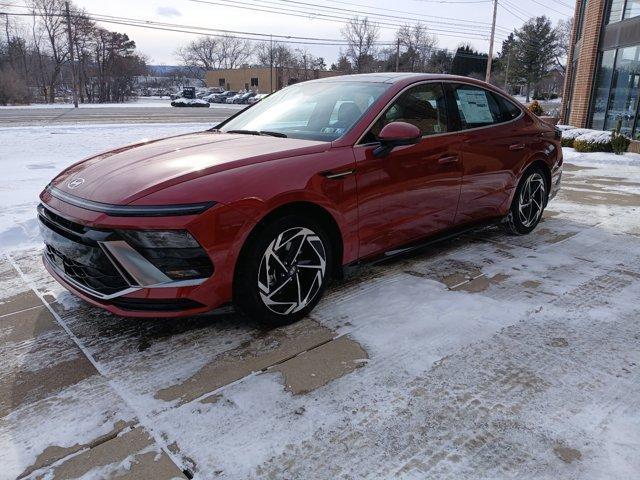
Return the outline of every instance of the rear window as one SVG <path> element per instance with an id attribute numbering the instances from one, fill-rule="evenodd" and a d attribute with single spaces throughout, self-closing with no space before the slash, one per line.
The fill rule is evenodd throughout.
<path id="1" fill-rule="evenodd" d="M 501 119 L 502 122 L 506 122 L 515 119 L 521 115 L 521 109 L 516 105 L 514 103 L 499 95 L 494 93 L 493 95 L 498 103 L 500 109 Z"/>

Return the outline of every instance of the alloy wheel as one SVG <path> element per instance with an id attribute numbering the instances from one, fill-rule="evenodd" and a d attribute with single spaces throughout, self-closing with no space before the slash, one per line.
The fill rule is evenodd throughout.
<path id="1" fill-rule="evenodd" d="M 269 310 L 279 315 L 289 315 L 300 311 L 312 302 L 322 288 L 326 271 L 326 251 L 323 242 L 319 236 L 309 228 L 303 227 L 289 228 L 278 235 L 268 246 L 261 259 L 258 274 L 258 285 L 261 299 Z"/>
<path id="2" fill-rule="evenodd" d="M 519 219 L 523 226 L 527 228 L 537 223 L 543 211 L 546 192 L 545 180 L 540 173 L 532 173 L 527 179 L 520 193 L 518 208 L 518 213 Z"/>

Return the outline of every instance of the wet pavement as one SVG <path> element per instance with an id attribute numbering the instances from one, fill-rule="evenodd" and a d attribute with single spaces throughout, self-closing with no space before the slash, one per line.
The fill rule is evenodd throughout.
<path id="1" fill-rule="evenodd" d="M 550 204 L 541 225 L 530 236 L 512 237 L 495 228 L 483 229 L 381 265 L 364 267 L 331 289 L 311 316 L 294 325 L 267 331 L 230 311 L 179 320 L 125 319 L 108 314 L 68 295 L 42 268 L 37 250 L 19 251 L 0 258 L 0 466 L 0 478 L 121 478 L 309 478 L 633 478 L 640 469 L 640 304 L 640 166 L 596 163 L 569 157 L 561 195 Z"/>

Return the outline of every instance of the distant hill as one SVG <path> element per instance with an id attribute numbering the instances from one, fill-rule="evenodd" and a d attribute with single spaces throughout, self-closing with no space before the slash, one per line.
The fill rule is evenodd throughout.
<path id="1" fill-rule="evenodd" d="M 179 70 L 184 67 L 179 66 L 165 65 L 149 65 L 148 67 L 151 75 L 158 76 L 163 76 L 168 75 L 177 70 Z"/>

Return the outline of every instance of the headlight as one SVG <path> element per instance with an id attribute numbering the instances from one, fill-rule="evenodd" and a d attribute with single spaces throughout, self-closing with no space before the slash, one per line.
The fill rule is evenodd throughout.
<path id="1" fill-rule="evenodd" d="M 151 263 L 173 280 L 185 280 L 206 278 L 212 275 L 214 268 L 208 255 L 193 236 L 189 232 L 182 230 L 162 231 L 148 230 L 144 231 L 128 230 L 117 231 L 125 240 Z"/>
<path id="2" fill-rule="evenodd" d="M 125 239 L 145 248 L 196 248 L 201 246 L 198 243 L 189 232 L 182 230 L 162 231 L 146 230 L 148 231 L 125 230 L 118 231 Z"/>

